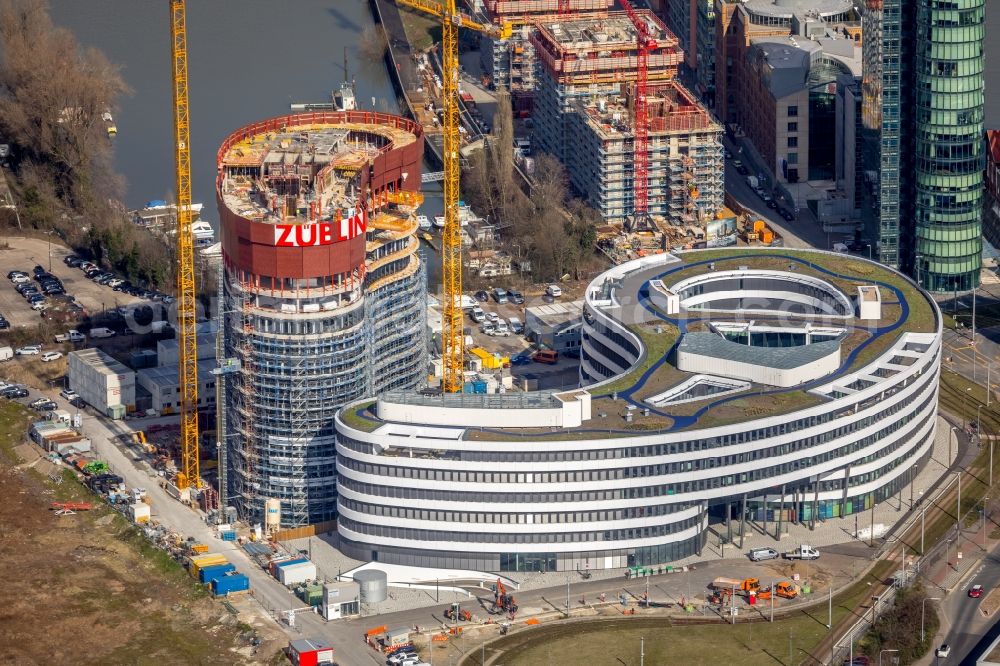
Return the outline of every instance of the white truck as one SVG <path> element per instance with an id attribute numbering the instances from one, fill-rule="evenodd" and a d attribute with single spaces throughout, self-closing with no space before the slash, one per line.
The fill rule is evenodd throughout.
<path id="1" fill-rule="evenodd" d="M 819 551 L 809 545 L 803 544 L 793 550 L 785 552 L 783 555 L 784 559 L 813 560 L 818 559 L 820 555 Z"/>
<path id="2" fill-rule="evenodd" d="M 759 180 L 757 176 L 749 175 L 745 177 L 747 183 L 752 189 L 756 190 L 759 186 Z"/>
<path id="3" fill-rule="evenodd" d="M 63 343 L 67 342 L 76 343 L 83 343 L 87 337 L 74 328 L 65 333 L 56 335 L 54 339 L 56 343 Z"/>

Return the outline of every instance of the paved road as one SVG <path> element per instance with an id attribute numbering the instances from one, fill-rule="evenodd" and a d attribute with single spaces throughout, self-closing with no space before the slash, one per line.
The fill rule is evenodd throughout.
<path id="1" fill-rule="evenodd" d="M 1000 545 L 993 548 L 989 557 L 967 578 L 940 603 L 942 621 L 941 630 L 935 642 L 935 647 L 945 643 L 952 647 L 951 656 L 946 660 L 923 660 L 924 664 L 949 663 L 958 664 L 967 657 L 977 657 L 972 652 L 982 638 L 1000 619 L 1000 614 L 996 614 L 991 618 L 985 618 L 979 611 L 981 600 L 969 598 L 966 591 L 974 584 L 982 584 L 987 591 L 1000 585 Z"/>
<path id="2" fill-rule="evenodd" d="M 735 157 L 726 161 L 726 191 L 742 205 L 753 210 L 780 234 L 784 239 L 786 248 L 804 248 L 813 247 L 823 249 L 830 249 L 830 239 L 808 209 L 802 209 L 793 222 L 787 222 L 774 210 L 768 208 L 746 181 L 746 177 L 739 174 L 733 164 L 734 159 L 739 159 L 747 166 L 751 174 L 756 173 L 748 157 L 737 152 L 738 147 L 726 137 L 724 144 Z M 780 201 L 779 205 L 790 209 L 788 202 Z"/>

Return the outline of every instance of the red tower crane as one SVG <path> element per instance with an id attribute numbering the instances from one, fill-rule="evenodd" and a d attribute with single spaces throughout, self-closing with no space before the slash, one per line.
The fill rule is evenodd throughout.
<path id="1" fill-rule="evenodd" d="M 648 217 L 648 133 L 649 127 L 647 103 L 648 57 L 650 49 L 656 47 L 656 40 L 651 37 L 648 24 L 641 18 L 628 0 L 620 0 L 622 7 L 635 27 L 637 35 L 637 71 L 635 97 L 634 143 L 634 195 L 633 214 L 635 229 L 644 226 Z"/>

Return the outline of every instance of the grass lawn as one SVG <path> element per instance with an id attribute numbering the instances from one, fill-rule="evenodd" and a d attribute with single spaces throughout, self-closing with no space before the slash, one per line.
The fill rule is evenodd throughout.
<path id="1" fill-rule="evenodd" d="M 719 622 L 703 625 L 671 625 L 668 620 L 641 617 L 571 624 L 542 626 L 530 631 L 517 633 L 488 647 L 507 651 L 498 662 L 512 666 L 533 666 L 538 663 L 553 666 L 570 666 L 580 663 L 584 654 L 586 664 L 614 666 L 639 664 L 640 639 L 644 639 L 645 664 L 676 664 L 713 666 L 717 664 L 750 665 L 798 664 L 808 659 L 817 644 L 829 634 L 827 606 L 820 604 L 811 609 L 798 612 L 776 622 L 737 622 L 736 626 Z M 883 580 L 893 567 L 890 562 L 880 562 L 870 574 L 834 597 L 833 619 L 834 627 L 870 595 L 870 584 Z M 478 654 L 471 655 L 461 666 L 479 666 Z M 743 607 L 740 617 L 761 617 L 754 611 Z"/>
<path id="2" fill-rule="evenodd" d="M 675 326 L 665 323 L 656 325 L 663 331 L 658 334 L 655 329 L 648 326 L 638 325 L 628 326 L 629 330 L 638 336 L 642 342 L 646 352 L 645 356 L 636 369 L 610 383 L 595 388 L 595 394 L 605 395 L 626 390 L 634 385 L 638 378 L 664 356 L 678 338 L 679 330 Z"/>
<path id="3" fill-rule="evenodd" d="M 383 424 L 377 421 L 372 421 L 358 416 L 356 412 L 361 409 L 367 410 L 374 405 L 376 401 L 371 401 L 359 405 L 353 406 L 349 409 L 341 410 L 340 417 L 343 422 L 354 429 L 366 432 L 372 432 Z"/>
<path id="4" fill-rule="evenodd" d="M 428 15 L 418 11 L 401 7 L 399 12 L 407 38 L 414 51 L 420 51 L 428 48 L 441 39 L 440 19 Z"/>

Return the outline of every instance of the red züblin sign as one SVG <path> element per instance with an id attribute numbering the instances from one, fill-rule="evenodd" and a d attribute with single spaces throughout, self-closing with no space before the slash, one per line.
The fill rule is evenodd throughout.
<path id="1" fill-rule="evenodd" d="M 366 232 L 366 211 L 362 208 L 357 214 L 337 220 L 304 225 L 297 225 L 277 224 L 274 228 L 274 245 L 280 247 L 300 247 L 330 245 L 352 239 Z"/>

